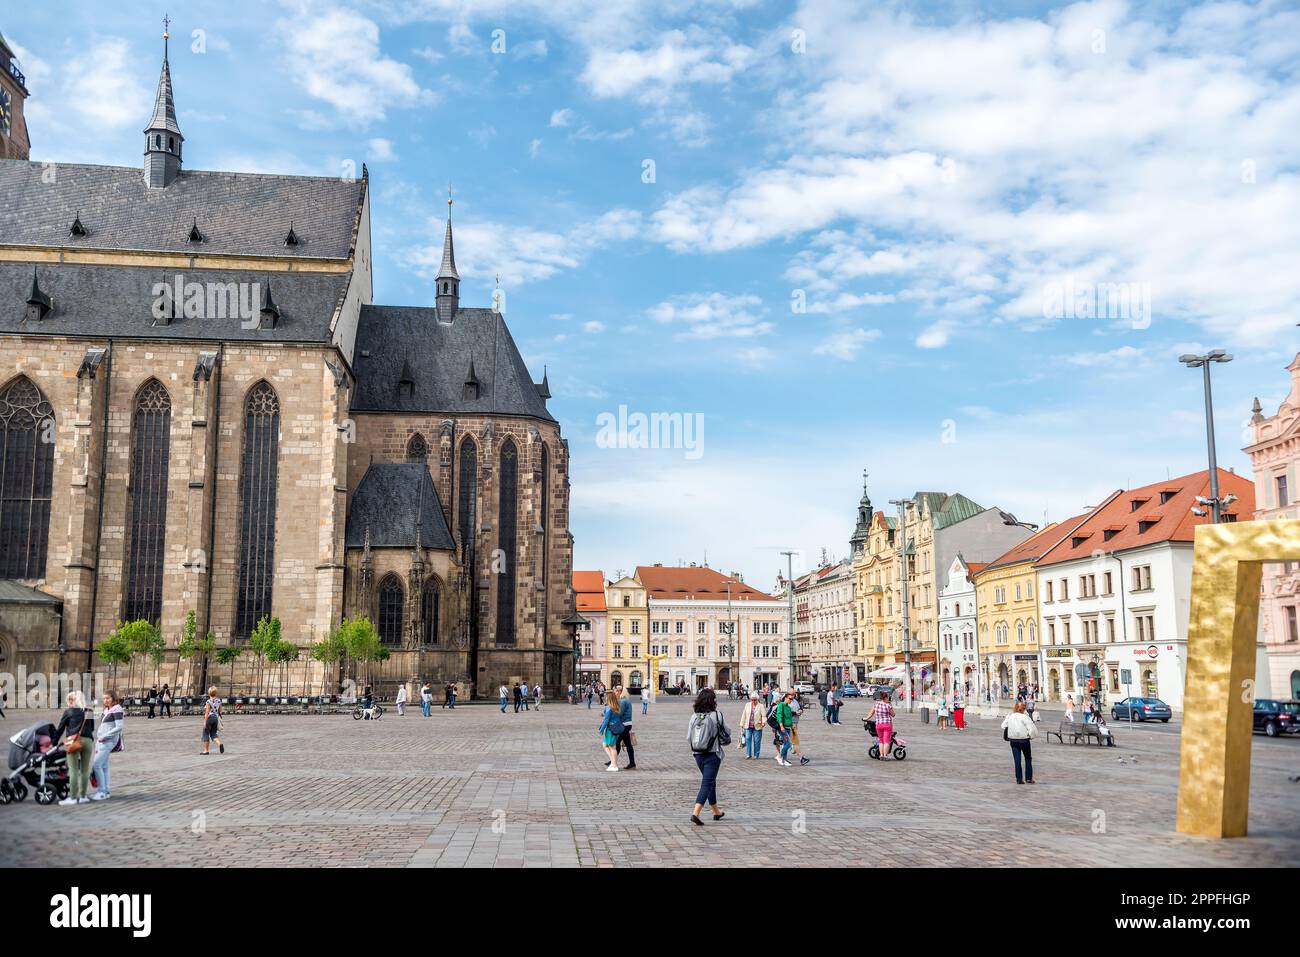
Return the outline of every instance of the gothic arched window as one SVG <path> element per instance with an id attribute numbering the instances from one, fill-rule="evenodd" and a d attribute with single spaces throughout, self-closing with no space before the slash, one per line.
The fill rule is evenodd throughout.
<path id="1" fill-rule="evenodd" d="M 235 623 L 235 636 L 248 637 L 259 620 L 271 615 L 274 562 L 275 521 L 276 517 L 280 407 L 276 393 L 268 383 L 263 380 L 249 392 L 245 408 L 244 444 L 240 483 L 242 498 L 240 561 L 240 576 Z"/>
<path id="2" fill-rule="evenodd" d="M 475 550 L 477 531 L 477 447 L 474 441 L 467 437 L 461 442 L 458 483 L 457 524 L 463 549 L 464 566 L 469 577 L 470 596 L 469 632 L 472 645 L 476 641 L 479 612 L 475 596 L 477 587 L 477 572 L 475 558 Z"/>
<path id="3" fill-rule="evenodd" d="M 437 645 L 439 632 L 440 592 L 438 580 L 431 576 L 424 584 L 421 597 L 422 607 L 421 617 L 423 621 L 424 632 L 422 638 L 424 643 L 430 645 Z"/>
<path id="4" fill-rule="evenodd" d="M 426 462 L 428 457 L 428 447 L 426 442 L 422 435 L 417 432 L 409 439 L 406 449 L 406 458 L 408 462 Z"/>
<path id="5" fill-rule="evenodd" d="M 514 644 L 516 640 L 517 532 L 518 480 L 519 467 L 517 447 L 512 439 L 508 438 L 502 444 L 500 453 L 499 484 L 498 546 L 504 554 L 504 567 L 497 577 L 497 609 L 495 643 L 500 644 Z"/>
<path id="6" fill-rule="evenodd" d="M 400 577 L 390 572 L 380 583 L 378 593 L 378 632 L 382 643 L 392 645 L 401 644 L 405 609 L 405 593 Z"/>
<path id="7" fill-rule="evenodd" d="M 0 395 L 0 578 L 37 579 L 45 577 L 54 463 L 54 436 L 52 407 L 32 381 L 20 375 Z"/>
<path id="8" fill-rule="evenodd" d="M 163 566 L 170 442 L 171 404 L 167 390 L 158 380 L 152 379 L 138 392 L 134 414 L 130 487 L 131 501 L 127 588 L 123 618 L 127 621 L 142 620 L 157 624 L 161 617 Z"/>
<path id="9" fill-rule="evenodd" d="M 539 518 L 542 531 L 540 538 L 541 550 L 541 580 L 543 588 L 541 595 L 538 620 L 542 622 L 543 633 L 545 636 L 546 628 L 549 588 L 549 491 L 550 487 L 549 478 L 550 465 L 548 448 L 543 442 L 540 457 L 541 473 Z"/>

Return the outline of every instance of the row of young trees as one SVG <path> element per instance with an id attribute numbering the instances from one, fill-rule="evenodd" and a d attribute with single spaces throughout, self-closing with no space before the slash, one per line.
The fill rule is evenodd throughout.
<path id="1" fill-rule="evenodd" d="M 281 694 L 287 694 L 288 664 L 300 659 L 302 648 L 281 637 L 282 627 L 279 618 L 261 618 L 246 643 L 219 647 L 211 631 L 199 639 L 195 610 L 189 610 L 176 649 L 181 660 L 196 660 L 201 663 L 200 684 L 205 684 L 209 665 L 214 659 L 219 666 L 228 666 L 231 694 L 234 689 L 234 664 L 246 651 L 256 658 L 257 694 L 263 694 L 269 670 L 277 678 Z M 96 647 L 100 659 L 111 667 L 112 680 L 116 683 L 117 668 L 124 664 L 128 666 L 127 687 L 132 689 L 137 658 L 145 665 L 141 675 L 142 682 L 150 661 L 155 669 L 155 685 L 167 645 L 157 624 L 141 620 L 122 622 Z M 373 662 L 388 660 L 390 652 L 380 641 L 376 630 L 367 618 L 344 619 L 325 638 L 309 647 L 310 658 L 327 666 L 338 665 L 340 682 L 347 660 L 364 665 L 369 684 Z"/>

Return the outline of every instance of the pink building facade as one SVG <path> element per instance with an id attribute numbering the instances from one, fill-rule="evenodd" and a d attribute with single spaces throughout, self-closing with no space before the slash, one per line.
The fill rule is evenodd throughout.
<path id="1" fill-rule="evenodd" d="M 1250 445 L 1243 450 L 1251 457 L 1256 489 L 1256 520 L 1300 518 L 1297 498 L 1300 494 L 1300 358 L 1299 354 L 1288 367 L 1291 377 L 1290 392 L 1273 416 L 1265 418 L 1259 400 L 1255 400 L 1250 426 Z M 1283 699 L 1300 699 L 1300 562 L 1265 564 L 1260 612 L 1260 634 L 1269 662 L 1270 679 L 1267 691 L 1260 694 Z"/>

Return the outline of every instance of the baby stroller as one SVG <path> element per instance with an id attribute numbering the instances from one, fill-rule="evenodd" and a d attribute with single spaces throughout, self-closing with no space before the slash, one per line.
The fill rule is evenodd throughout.
<path id="1" fill-rule="evenodd" d="M 891 737 L 891 752 L 895 760 L 901 761 L 905 759 L 907 744 L 895 730 Z M 878 738 L 875 719 L 871 717 L 863 717 L 864 729 L 874 739 Z M 870 755 L 874 760 L 881 757 L 879 742 L 877 739 L 868 750 Z"/>
<path id="2" fill-rule="evenodd" d="M 49 805 L 67 797 L 69 793 L 69 778 L 66 753 L 61 746 L 50 746 L 56 730 L 48 721 L 20 731 L 10 738 L 8 761 L 11 772 L 8 777 L 0 779 L 0 804 L 22 801 L 27 797 L 29 784 L 33 790 L 38 804 Z M 41 751 L 42 743 L 48 750 Z"/>

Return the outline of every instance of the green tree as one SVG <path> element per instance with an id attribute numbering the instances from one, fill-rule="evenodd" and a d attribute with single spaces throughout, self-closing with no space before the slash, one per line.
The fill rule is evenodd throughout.
<path id="1" fill-rule="evenodd" d="M 339 635 L 339 631 L 336 627 L 324 638 L 312 645 L 310 649 L 310 658 L 325 665 L 323 671 L 327 672 L 331 666 L 338 666 L 340 672 L 338 676 L 341 680 L 341 663 L 346 656 L 346 645 Z M 325 683 L 323 679 L 322 688 L 322 694 L 327 693 Z"/>
<path id="2" fill-rule="evenodd" d="M 366 675 L 365 682 L 370 684 L 371 672 L 370 666 L 373 662 L 387 660 L 389 656 L 388 650 L 383 646 L 375 629 L 369 620 L 365 617 L 356 619 L 344 619 L 336 628 L 335 633 L 342 644 L 349 658 L 365 666 Z"/>
<path id="3" fill-rule="evenodd" d="M 285 688 L 287 680 L 287 663 L 299 659 L 300 650 L 296 644 L 286 640 L 276 640 L 267 646 L 266 653 L 268 661 L 280 666 L 280 694 L 286 694 Z"/>
<path id="4" fill-rule="evenodd" d="M 98 644 L 97 653 L 102 661 L 108 664 L 111 669 L 111 680 L 116 686 L 116 671 L 118 666 L 129 661 L 131 657 L 131 652 L 128 640 L 116 630 Z"/>
<path id="5" fill-rule="evenodd" d="M 143 620 L 136 620 L 129 622 L 118 622 L 117 627 L 104 641 L 111 642 L 117 638 L 125 652 L 124 660 L 128 665 L 128 692 L 133 689 L 133 674 L 134 660 L 137 655 L 154 662 L 155 666 L 160 665 L 165 647 L 165 642 L 157 625 Z"/>
<path id="6" fill-rule="evenodd" d="M 219 664 L 224 665 L 229 665 L 230 669 L 230 686 L 231 694 L 234 695 L 233 675 L 234 661 L 242 654 L 243 648 L 238 646 L 229 646 L 221 648 L 216 651 L 216 657 Z M 213 637 L 210 632 L 207 638 L 212 639 Z"/>
<path id="7" fill-rule="evenodd" d="M 200 683 L 206 680 L 208 663 L 216 645 L 215 637 L 210 630 L 204 639 L 197 638 L 197 624 L 195 611 L 191 609 L 188 613 L 182 631 L 182 636 L 177 647 L 179 659 L 200 658 L 202 665 Z M 179 673 L 176 681 L 179 685 Z M 206 693 L 206 687 L 200 690 Z"/>
<path id="8" fill-rule="evenodd" d="M 281 622 L 277 617 L 268 618 L 264 616 L 257 624 L 247 642 L 247 646 L 258 658 L 259 663 L 258 672 L 258 695 L 262 693 L 264 665 L 269 661 L 268 651 L 274 648 L 281 640 Z"/>

